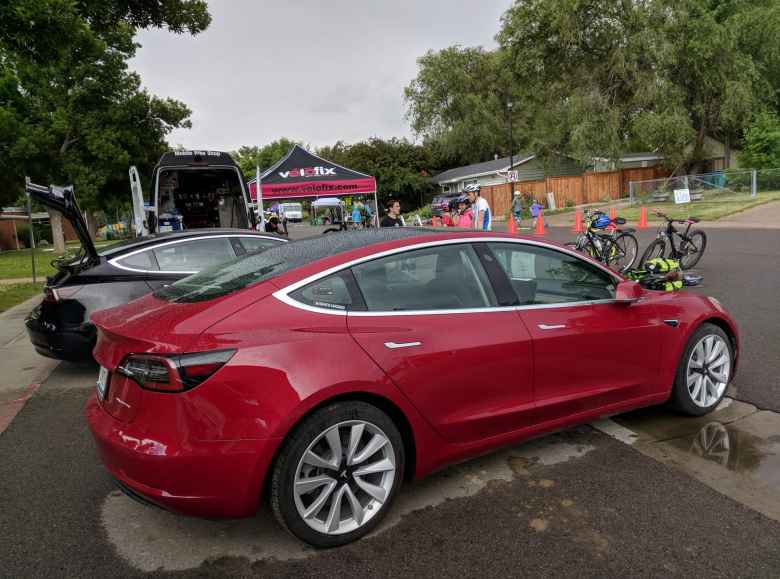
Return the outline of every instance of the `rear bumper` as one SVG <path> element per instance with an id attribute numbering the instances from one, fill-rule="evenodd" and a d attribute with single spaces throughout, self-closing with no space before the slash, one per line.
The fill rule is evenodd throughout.
<path id="1" fill-rule="evenodd" d="M 26 317 L 25 324 L 28 335 L 34 347 L 39 354 L 53 358 L 72 361 L 86 361 L 92 359 L 92 353 L 96 340 L 96 334 L 93 326 L 67 328 L 47 327 L 45 321 L 41 320 L 39 306 Z"/>
<path id="2" fill-rule="evenodd" d="M 265 475 L 279 441 L 275 439 L 220 441 L 170 440 L 170 432 L 176 425 L 135 420 L 125 424 L 105 412 L 94 394 L 87 401 L 85 414 L 104 465 L 126 494 L 168 510 L 187 515 L 210 517 L 236 517 L 251 516 L 257 509 Z M 156 436 L 154 431 L 164 429 L 167 436 Z"/>

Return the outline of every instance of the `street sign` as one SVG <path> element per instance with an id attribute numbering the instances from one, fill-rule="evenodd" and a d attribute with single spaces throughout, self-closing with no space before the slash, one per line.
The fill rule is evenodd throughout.
<path id="1" fill-rule="evenodd" d="M 678 189 L 674 190 L 674 194 L 675 204 L 691 203 L 690 190 L 686 188 L 684 189 Z"/>

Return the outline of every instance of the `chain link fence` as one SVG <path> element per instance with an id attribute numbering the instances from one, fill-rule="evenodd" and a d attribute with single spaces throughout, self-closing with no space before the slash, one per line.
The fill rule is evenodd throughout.
<path id="1" fill-rule="evenodd" d="M 653 205 L 671 203 L 680 204 L 680 200 L 689 199 L 689 203 L 714 202 L 732 202 L 754 197 L 761 193 L 780 192 L 780 168 L 760 170 L 735 170 L 701 174 L 674 176 L 658 179 L 639 181 L 631 181 L 629 187 L 629 199 L 631 205 Z"/>

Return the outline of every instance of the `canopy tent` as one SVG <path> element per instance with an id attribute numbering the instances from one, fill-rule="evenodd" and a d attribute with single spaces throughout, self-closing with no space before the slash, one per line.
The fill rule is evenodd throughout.
<path id="1" fill-rule="evenodd" d="M 376 182 L 374 177 L 341 166 L 318 156 L 295 144 L 284 158 L 260 175 L 261 189 L 260 202 L 276 199 L 289 198 L 315 198 L 323 196 L 374 195 L 376 202 Z M 257 177 L 248 182 L 251 199 L 257 203 Z"/>

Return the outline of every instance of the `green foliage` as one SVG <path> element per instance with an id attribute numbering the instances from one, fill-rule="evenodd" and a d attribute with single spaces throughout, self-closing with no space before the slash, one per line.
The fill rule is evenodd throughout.
<path id="1" fill-rule="evenodd" d="M 746 167 L 759 169 L 772 168 L 780 168 L 780 119 L 777 114 L 769 112 L 760 112 L 745 132 L 744 144 L 740 158 L 741 164 Z"/>
<path id="2" fill-rule="evenodd" d="M 385 200 L 392 197 L 400 199 L 404 209 L 423 206 L 435 190 L 428 179 L 436 172 L 434 156 L 428 147 L 412 143 L 405 139 L 395 139 L 384 140 L 377 138 L 370 139 L 350 145 L 338 141 L 335 145 L 318 149 L 317 155 L 349 168 L 374 176 L 377 181 L 377 187 L 380 204 Z"/>
<path id="3" fill-rule="evenodd" d="M 614 160 L 627 151 L 646 150 L 661 152 L 672 167 L 692 170 L 704 157 L 707 136 L 738 144 L 756 109 L 778 110 L 780 75 L 780 3 L 764 1 L 658 0 L 619 3 L 612 0 L 517 0 L 503 16 L 497 38 L 500 47 L 492 51 L 455 46 L 426 54 L 418 60 L 418 75 L 405 90 L 411 127 L 449 166 L 488 159 L 495 153 L 507 154 L 509 124 L 505 103 L 514 102 L 515 150 L 529 149 L 546 158 L 555 153 L 566 153 L 586 163 L 597 157 Z"/>
<path id="4" fill-rule="evenodd" d="M 38 182 L 74 183 L 81 207 L 90 210 L 113 207 L 117 198 L 127 198 L 127 168 L 134 163 L 142 173 L 148 170 L 168 147 L 164 137 L 174 128 L 189 127 L 189 109 L 181 102 L 156 97 L 141 89 L 140 77 L 128 70 L 127 63 L 137 48 L 133 38 L 138 28 L 165 26 L 172 31 L 198 33 L 208 25 L 209 17 L 203 0 L 11 0 L 0 5 L 0 205 L 13 201 L 22 191 L 25 174 Z"/>

